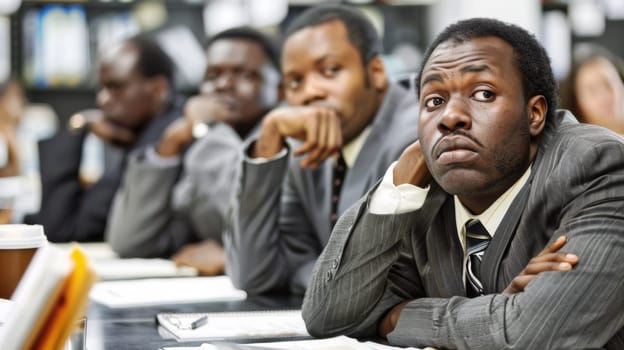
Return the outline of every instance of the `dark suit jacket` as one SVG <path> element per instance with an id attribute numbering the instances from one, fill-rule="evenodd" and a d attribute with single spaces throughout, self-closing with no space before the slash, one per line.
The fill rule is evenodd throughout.
<path id="1" fill-rule="evenodd" d="M 124 184 L 118 191 L 113 202 L 106 234 L 106 239 L 116 253 L 123 257 L 169 257 L 186 244 L 203 240 L 210 239 L 220 242 L 233 190 L 242 155 L 241 149 L 243 141 L 234 129 L 223 123 L 218 123 L 209 129 L 208 134 L 190 146 L 180 163 L 167 165 L 156 164 L 144 159 L 144 148 L 128 156 L 128 163 L 124 175 Z"/>
<path id="2" fill-rule="evenodd" d="M 128 151 L 156 142 L 164 130 L 173 120 L 181 115 L 182 101 L 178 97 L 163 114 L 157 116 L 144 128 L 135 144 L 129 149 L 125 150 L 107 145 L 113 153 L 117 153 L 120 159 L 114 166 L 105 170 L 101 178 L 96 183 L 84 189 L 79 182 L 79 169 L 81 160 L 83 144 L 87 134 L 86 130 L 78 134 L 73 134 L 66 131 L 61 132 L 51 139 L 43 141 L 39 144 L 42 188 L 42 198 L 40 212 L 25 219 L 27 223 L 43 225 L 48 240 L 54 242 L 85 241 L 103 241 L 109 211 L 113 197 L 119 185 L 124 166 L 121 160 Z"/>
<path id="3" fill-rule="evenodd" d="M 321 336 L 344 334 L 367 336 L 376 334 L 379 321 L 391 307 L 405 300 L 413 300 L 403 309 L 396 328 L 388 337 L 392 344 L 465 349 L 573 349 L 624 349 L 624 140 L 606 129 L 577 123 L 570 114 L 559 111 L 556 119 L 545 131 L 528 181 L 515 199 L 496 232 L 483 258 L 481 274 L 487 295 L 471 299 L 467 298 L 462 277 L 463 253 L 456 231 L 453 198 L 434 183 L 421 210 L 396 215 L 373 215 L 367 209 L 368 198 L 363 199 L 344 214 L 333 232 L 331 239 L 319 260 L 304 302 L 303 315 L 311 334 Z M 541 273 L 522 292 L 513 295 L 501 294 L 502 290 L 549 241 L 553 241 L 562 234 L 569 239 L 562 250 L 577 254 L 580 260 L 572 271 Z"/>
<path id="4" fill-rule="evenodd" d="M 227 256 L 226 271 L 235 285 L 251 294 L 256 294 L 279 290 L 288 290 L 302 295 L 309 281 L 314 263 L 328 240 L 331 230 L 330 210 L 332 183 L 333 160 L 328 159 L 315 170 L 300 168 L 301 157 L 285 157 L 261 164 L 245 161 L 241 172 L 231 217 L 232 225 L 227 228 L 224 237 Z M 415 94 L 393 84 L 388 91 L 380 108 L 370 126 L 371 130 L 353 166 L 347 173 L 342 186 L 337 213 L 342 213 L 360 198 L 384 173 L 387 167 L 400 156 L 403 149 L 417 138 L 418 103 Z"/>

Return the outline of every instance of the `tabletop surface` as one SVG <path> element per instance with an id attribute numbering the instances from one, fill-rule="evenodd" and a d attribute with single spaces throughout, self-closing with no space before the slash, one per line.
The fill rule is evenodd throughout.
<path id="1" fill-rule="evenodd" d="M 167 332 L 158 327 L 156 320 L 156 314 L 160 312 L 212 312 L 245 311 L 286 309 L 297 309 L 301 307 L 302 298 L 298 296 L 280 295 L 273 296 L 251 297 L 245 300 L 237 301 L 184 304 L 173 304 L 136 308 L 112 309 L 92 301 L 88 307 L 86 327 L 85 331 L 86 337 L 86 349 L 91 350 L 131 350 L 158 349 L 164 346 L 198 346 L 203 342 L 179 342 L 169 336 Z"/>

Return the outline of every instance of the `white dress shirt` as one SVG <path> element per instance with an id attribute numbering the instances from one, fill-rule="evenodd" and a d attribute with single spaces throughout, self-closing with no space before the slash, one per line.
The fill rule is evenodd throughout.
<path id="1" fill-rule="evenodd" d="M 397 162 L 394 162 L 386 172 L 382 181 L 372 196 L 369 209 L 371 213 L 381 215 L 398 214 L 416 210 L 421 208 L 426 198 L 429 188 L 422 188 L 409 184 L 403 184 L 395 186 L 393 180 L 393 171 Z M 463 275 L 465 281 L 466 251 L 466 239 L 465 224 L 468 220 L 475 219 L 480 220 L 483 225 L 491 236 L 493 236 L 504 217 L 511 204 L 516 197 L 523 186 L 528 180 L 531 170 L 530 166 L 521 177 L 504 193 L 482 213 L 478 215 L 474 215 L 464 206 L 456 195 L 454 197 L 455 219 L 458 235 L 464 251 L 464 268 Z"/>

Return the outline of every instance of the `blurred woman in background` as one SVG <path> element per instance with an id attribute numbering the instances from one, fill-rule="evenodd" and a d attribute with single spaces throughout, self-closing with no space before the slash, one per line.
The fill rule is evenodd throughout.
<path id="1" fill-rule="evenodd" d="M 562 107 L 571 110 L 581 122 L 594 124 L 602 126 L 624 135 L 624 61 L 607 50 L 593 45 L 584 47 L 576 53 L 573 67 L 562 89 L 561 95 L 562 99 L 561 103 Z"/>

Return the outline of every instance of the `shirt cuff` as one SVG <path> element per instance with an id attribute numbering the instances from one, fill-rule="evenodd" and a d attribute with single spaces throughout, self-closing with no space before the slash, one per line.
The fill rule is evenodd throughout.
<path id="1" fill-rule="evenodd" d="M 180 156 L 176 155 L 168 157 L 164 157 L 158 154 L 154 146 L 148 146 L 145 150 L 145 160 L 149 163 L 158 166 L 163 167 L 167 167 L 176 166 L 180 164 Z"/>
<path id="2" fill-rule="evenodd" d="M 423 188 L 409 184 L 403 184 L 395 186 L 393 180 L 393 171 L 397 163 L 396 161 L 390 165 L 380 184 L 373 194 L 371 198 L 369 209 L 372 214 L 380 215 L 399 214 L 420 209 L 423 205 L 428 193 L 430 186 Z"/>
<path id="3" fill-rule="evenodd" d="M 253 158 L 249 156 L 247 152 L 245 152 L 245 161 L 249 163 L 258 165 L 260 164 L 264 164 L 269 162 L 275 160 L 285 157 L 288 153 L 288 150 L 285 146 L 282 150 L 270 158 L 260 157 Z"/>

